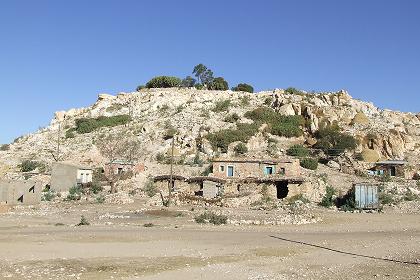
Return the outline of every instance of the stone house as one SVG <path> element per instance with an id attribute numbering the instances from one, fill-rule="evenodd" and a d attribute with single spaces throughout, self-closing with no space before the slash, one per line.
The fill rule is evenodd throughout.
<path id="1" fill-rule="evenodd" d="M 104 170 L 104 175 L 109 178 L 113 175 L 122 175 L 126 174 L 131 173 L 135 175 L 144 171 L 145 167 L 143 163 L 137 163 L 137 164 L 130 161 L 120 160 L 113 160 L 115 161 L 106 164 Z"/>
<path id="2" fill-rule="evenodd" d="M 0 180 L 0 204 L 15 206 L 16 205 L 28 205 L 39 204 L 41 200 L 42 186 L 41 184 L 34 181 L 26 180 Z"/>
<path id="3" fill-rule="evenodd" d="M 297 177 L 301 175 L 300 163 L 298 159 L 250 159 L 244 158 L 242 159 L 215 159 L 213 162 L 213 176 L 218 178 L 229 179 L 242 179 L 255 177 L 256 178 L 279 177 Z"/>
<path id="4" fill-rule="evenodd" d="M 386 160 L 388 161 L 384 161 L 376 162 L 374 167 L 369 170 L 368 172 L 370 175 L 391 176 L 406 178 L 407 177 L 405 167 L 408 162 L 403 160 Z"/>
<path id="5" fill-rule="evenodd" d="M 197 196 L 201 196 L 207 199 L 217 198 L 223 196 L 228 196 L 232 197 L 260 193 L 264 187 L 271 196 L 280 199 L 286 198 L 303 192 L 301 186 L 304 181 L 301 176 L 301 172 L 299 160 L 293 159 L 217 159 L 213 161 L 213 173 L 208 176 L 194 177 L 187 178 L 180 176 L 173 176 L 173 190 Z M 154 178 L 155 182 L 159 182 L 159 189 L 167 188 L 170 176 L 168 175 L 162 175 Z"/>
<path id="6" fill-rule="evenodd" d="M 93 172 L 92 168 L 76 165 L 69 163 L 59 162 L 52 165 L 51 181 L 50 186 L 52 190 L 59 192 L 68 191 L 72 187 L 77 185 L 81 185 L 91 183 L 93 180 Z"/>

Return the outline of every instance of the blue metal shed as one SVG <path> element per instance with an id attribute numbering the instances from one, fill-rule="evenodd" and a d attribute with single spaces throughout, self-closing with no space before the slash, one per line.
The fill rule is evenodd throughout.
<path id="1" fill-rule="evenodd" d="M 379 207 L 378 190 L 378 185 L 376 185 L 365 183 L 354 184 L 355 202 L 355 204 L 356 208 L 361 209 L 376 209 Z"/>

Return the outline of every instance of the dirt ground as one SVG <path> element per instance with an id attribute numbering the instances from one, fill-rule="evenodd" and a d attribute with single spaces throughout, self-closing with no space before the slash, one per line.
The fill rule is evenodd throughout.
<path id="1" fill-rule="evenodd" d="M 411 264 L 420 262 L 420 214 L 380 213 L 344 213 L 328 210 L 316 209 L 323 221 L 315 224 L 270 226 L 266 225 L 224 225 L 220 226 L 195 224 L 193 217 L 205 209 L 174 207 L 168 211 L 147 207 L 141 200 L 129 205 L 114 205 L 79 203 L 43 204 L 34 208 L 24 207 L 0 214 L 0 279 L 207 279 L 401 279 L 420 279 L 420 264 Z M 241 210 L 247 215 L 274 215 L 263 211 Z M 80 222 L 82 214 L 91 224 L 87 226 L 74 226 Z M 392 259 L 400 262 L 381 260 Z"/>

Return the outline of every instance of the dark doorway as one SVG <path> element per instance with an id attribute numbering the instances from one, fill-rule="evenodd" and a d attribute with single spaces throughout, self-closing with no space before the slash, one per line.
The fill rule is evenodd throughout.
<path id="1" fill-rule="evenodd" d="M 281 181 L 276 183 L 277 194 L 277 198 L 279 199 L 283 199 L 286 198 L 289 192 L 288 186 L 288 182 L 286 181 Z"/>
<path id="2" fill-rule="evenodd" d="M 396 170 L 395 166 L 391 166 L 390 169 L 390 176 L 396 176 Z"/>

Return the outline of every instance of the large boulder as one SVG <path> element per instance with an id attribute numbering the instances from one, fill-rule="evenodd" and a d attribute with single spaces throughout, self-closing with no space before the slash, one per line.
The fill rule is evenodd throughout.
<path id="1" fill-rule="evenodd" d="M 54 115 L 55 120 L 59 121 L 63 121 L 65 119 L 66 113 L 65 111 L 57 111 L 59 112 L 55 112 L 55 117 Z"/>
<path id="2" fill-rule="evenodd" d="M 352 124 L 360 124 L 364 125 L 369 124 L 369 118 L 362 112 L 358 112 L 354 117 L 351 123 Z"/>
<path id="3" fill-rule="evenodd" d="M 295 115 L 295 109 L 294 109 L 292 104 L 288 103 L 290 104 L 286 104 L 280 107 L 279 106 L 278 112 L 282 115 L 291 116 Z"/>
<path id="4" fill-rule="evenodd" d="M 362 160 L 366 162 L 372 162 L 370 163 L 376 162 L 381 158 L 380 154 L 375 150 L 369 149 L 364 149 L 361 154 Z"/>

